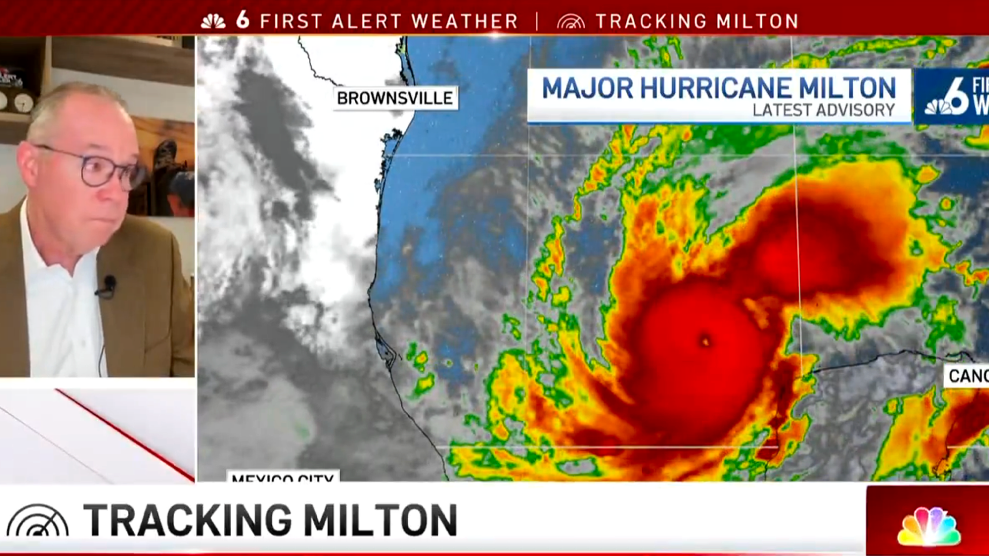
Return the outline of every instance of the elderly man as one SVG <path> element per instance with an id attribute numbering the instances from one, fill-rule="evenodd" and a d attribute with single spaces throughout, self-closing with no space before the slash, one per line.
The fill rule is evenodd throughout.
<path id="1" fill-rule="evenodd" d="M 168 230 L 141 218 L 126 215 L 129 192 L 144 179 L 135 127 L 119 95 L 103 87 L 82 83 L 66 83 L 38 101 L 25 139 L 16 150 L 17 165 L 27 189 L 27 197 L 0 220 L 0 377 L 173 377 L 194 375 L 194 343 L 191 291 L 183 276 L 178 242 Z"/>

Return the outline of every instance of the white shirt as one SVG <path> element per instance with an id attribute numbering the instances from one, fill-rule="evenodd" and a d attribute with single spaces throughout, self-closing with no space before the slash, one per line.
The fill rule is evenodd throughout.
<path id="1" fill-rule="evenodd" d="M 20 212 L 20 220 L 25 278 L 31 377 L 107 377 L 99 298 L 94 294 L 98 288 L 97 273 L 97 249 L 85 255 L 78 262 L 72 276 L 61 265 L 46 266 L 36 247 L 28 225 L 25 199 Z"/>

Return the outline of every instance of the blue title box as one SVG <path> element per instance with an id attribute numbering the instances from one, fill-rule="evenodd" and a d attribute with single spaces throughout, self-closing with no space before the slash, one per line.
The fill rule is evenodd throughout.
<path id="1" fill-rule="evenodd" d="M 918 125 L 989 125 L 989 68 L 939 68 L 935 69 L 914 69 L 913 97 L 914 123 Z"/>

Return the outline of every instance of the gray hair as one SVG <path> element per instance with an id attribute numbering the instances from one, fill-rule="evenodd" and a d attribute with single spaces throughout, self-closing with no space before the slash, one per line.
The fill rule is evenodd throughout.
<path id="1" fill-rule="evenodd" d="M 116 104 L 126 111 L 127 107 L 126 103 L 118 93 L 104 86 L 84 82 L 74 81 L 64 83 L 45 94 L 39 99 L 31 114 L 30 123 L 27 134 L 27 141 L 32 142 L 38 142 L 56 118 L 59 110 L 70 97 L 77 94 L 103 98 Z"/>

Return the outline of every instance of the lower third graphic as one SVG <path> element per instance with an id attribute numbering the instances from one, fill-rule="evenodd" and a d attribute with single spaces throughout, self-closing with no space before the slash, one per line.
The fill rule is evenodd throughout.
<path id="1" fill-rule="evenodd" d="M 6 534 L 9 537 L 17 537 L 40 536 L 57 537 L 68 536 L 68 528 L 67 523 L 63 515 L 51 506 L 43 504 L 30 504 L 17 511 L 8 522 Z"/>

